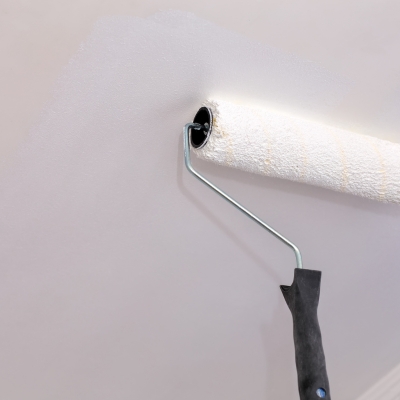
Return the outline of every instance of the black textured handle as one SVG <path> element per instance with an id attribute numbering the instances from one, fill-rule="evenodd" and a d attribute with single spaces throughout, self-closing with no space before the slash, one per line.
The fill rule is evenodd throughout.
<path id="1" fill-rule="evenodd" d="M 300 400 L 318 400 L 322 398 L 329 400 L 331 399 L 328 379 L 320 329 L 317 315 L 317 311 L 319 300 L 321 276 L 321 272 L 312 270 L 302 269 L 295 269 L 294 280 L 291 286 L 281 286 L 282 292 L 293 317 L 294 339 L 296 362 Z"/>

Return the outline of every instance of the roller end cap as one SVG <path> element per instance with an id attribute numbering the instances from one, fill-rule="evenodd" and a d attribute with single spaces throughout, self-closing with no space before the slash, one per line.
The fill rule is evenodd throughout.
<path id="1" fill-rule="evenodd" d="M 193 148 L 199 149 L 203 147 L 207 142 L 209 138 L 212 128 L 212 113 L 210 109 L 206 107 L 201 107 L 196 114 L 193 121 L 194 122 L 202 125 L 202 129 L 192 129 L 191 136 L 191 144 Z"/>

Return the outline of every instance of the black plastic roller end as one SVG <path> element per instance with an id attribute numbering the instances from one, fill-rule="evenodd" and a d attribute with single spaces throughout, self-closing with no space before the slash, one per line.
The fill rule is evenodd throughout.
<path id="1" fill-rule="evenodd" d="M 194 122 L 202 125 L 202 129 L 192 129 L 191 134 L 191 145 L 195 148 L 199 149 L 203 147 L 207 142 L 211 132 L 212 128 L 212 113 L 210 109 L 206 107 L 201 107 L 196 114 L 193 121 Z"/>

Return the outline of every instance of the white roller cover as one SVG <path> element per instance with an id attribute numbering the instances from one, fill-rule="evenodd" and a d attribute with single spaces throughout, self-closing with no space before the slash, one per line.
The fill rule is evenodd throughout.
<path id="1" fill-rule="evenodd" d="M 385 202 L 400 203 L 400 144 L 394 143 L 328 126 L 269 110 L 258 108 L 252 108 L 221 101 L 210 100 L 203 104 L 213 112 L 213 129 L 208 143 L 201 149 L 194 151 L 201 158 L 250 172 L 302 182 Z"/>

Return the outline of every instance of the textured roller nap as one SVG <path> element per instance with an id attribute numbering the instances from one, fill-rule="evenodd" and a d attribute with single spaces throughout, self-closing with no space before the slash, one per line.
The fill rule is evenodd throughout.
<path id="1" fill-rule="evenodd" d="M 268 110 L 241 106 L 221 101 L 208 101 L 204 104 L 213 111 L 213 128 L 209 141 L 202 149 L 196 150 L 196 154 L 201 158 L 255 173 L 302 182 L 386 202 L 400 203 L 400 144 L 395 143 L 331 127 Z"/>

